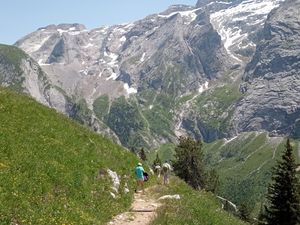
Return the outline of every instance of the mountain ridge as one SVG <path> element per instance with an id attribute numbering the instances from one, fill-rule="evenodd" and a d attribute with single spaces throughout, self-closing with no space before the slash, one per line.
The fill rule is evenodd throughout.
<path id="1" fill-rule="evenodd" d="M 195 7 L 182 5 L 173 6 L 161 13 L 153 14 L 133 23 L 86 30 L 83 25 L 71 24 L 52 25 L 39 29 L 17 42 L 16 45 L 26 50 L 42 67 L 53 84 L 63 90 L 69 98 L 80 104 L 80 121 L 88 125 L 93 118 L 107 128 L 96 129 L 99 133 L 106 129 L 115 134 L 124 146 L 152 148 L 169 141 L 174 142 L 177 135 L 191 135 L 197 139 L 201 138 L 208 142 L 220 138 L 233 136 L 242 131 L 260 130 L 265 128 L 258 125 L 259 118 L 253 121 L 255 125 L 248 128 L 242 124 L 240 114 L 244 109 L 241 102 L 245 101 L 249 85 L 245 79 L 244 70 L 248 70 L 257 51 L 256 47 L 264 34 L 264 24 L 271 10 L 279 6 L 282 1 L 268 1 L 250 0 L 246 1 L 230 1 L 222 2 L 214 1 L 198 2 Z M 123 109 L 131 110 L 126 113 L 134 118 L 118 119 L 118 111 Z M 65 112 L 71 116 L 75 114 L 74 108 Z M 104 106 L 101 114 L 94 112 Z M 139 124 L 136 128 L 130 129 L 131 124 Z M 123 96 L 126 100 L 118 100 Z M 160 116 L 152 116 L 158 112 Z M 212 101 L 210 95 L 214 96 Z M 287 133 L 283 131 L 280 135 Z"/>

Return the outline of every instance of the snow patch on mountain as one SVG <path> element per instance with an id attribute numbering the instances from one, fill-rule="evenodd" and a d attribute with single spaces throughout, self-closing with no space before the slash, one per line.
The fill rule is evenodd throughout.
<path id="1" fill-rule="evenodd" d="M 125 42 L 126 41 L 126 37 L 124 36 L 123 35 L 120 39 L 120 42 Z"/>
<path id="2" fill-rule="evenodd" d="M 216 4 L 224 4 L 229 5 L 232 3 L 230 2 L 216 1 L 217 2 L 212 2 L 206 5 L 208 6 Z"/>
<path id="3" fill-rule="evenodd" d="M 67 30 L 59 29 L 57 29 L 57 33 L 58 31 L 60 35 L 61 35 L 66 32 L 67 32 Z"/>
<path id="4" fill-rule="evenodd" d="M 69 35 L 71 35 L 75 36 L 80 34 L 82 32 L 80 31 L 71 31 L 73 32 L 68 32 Z"/>
<path id="5" fill-rule="evenodd" d="M 90 43 L 86 44 L 88 45 L 83 46 L 83 48 L 87 48 L 95 46 L 94 45 Z"/>
<path id="6" fill-rule="evenodd" d="M 137 89 L 130 87 L 129 86 L 126 82 L 124 85 L 124 89 L 126 90 L 128 94 L 133 94 L 137 93 Z"/>
<path id="7" fill-rule="evenodd" d="M 111 74 L 107 79 L 106 77 L 106 81 L 110 80 L 113 79 L 111 80 L 116 80 L 118 78 L 118 74 L 112 69 L 111 70 Z"/>
<path id="8" fill-rule="evenodd" d="M 199 93 L 203 93 L 204 91 L 208 89 L 209 82 L 207 81 L 202 85 L 201 85 L 198 91 Z"/>
<path id="9" fill-rule="evenodd" d="M 108 65 L 113 66 L 117 66 L 118 60 L 117 62 L 118 56 L 118 55 L 114 53 L 109 53 L 108 56 L 109 58 L 110 56 L 111 60 L 108 64 Z"/>
<path id="10" fill-rule="evenodd" d="M 145 61 L 145 57 L 146 53 L 144 52 L 140 60 L 140 62 L 144 62 Z"/>
<path id="11" fill-rule="evenodd" d="M 66 33 L 70 35 L 75 36 L 81 34 L 83 32 L 87 32 L 89 31 L 85 29 L 83 30 L 78 30 L 74 27 L 72 27 L 67 29 L 63 29 L 59 28 L 55 30 L 59 33 L 60 37 L 63 33 Z"/>
<path id="12" fill-rule="evenodd" d="M 81 74 L 85 75 L 85 77 L 88 73 L 88 70 L 86 69 L 82 70 L 77 71 Z"/>
<path id="13" fill-rule="evenodd" d="M 246 29 L 252 26 L 256 26 L 260 25 L 262 26 L 264 22 L 271 10 L 278 6 L 281 0 L 248 0 L 236 5 L 232 6 L 228 8 L 215 12 L 210 15 L 211 22 L 220 35 L 224 44 L 224 46 L 231 57 L 237 61 L 241 61 L 240 56 L 234 52 L 237 46 L 241 47 L 244 42 L 249 44 L 251 47 L 256 45 L 248 39 L 248 33 Z M 240 26 L 236 26 L 237 24 L 245 22 L 247 21 L 246 27 Z"/>

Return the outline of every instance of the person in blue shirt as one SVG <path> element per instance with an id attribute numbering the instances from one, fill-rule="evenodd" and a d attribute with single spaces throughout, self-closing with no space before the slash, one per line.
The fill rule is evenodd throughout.
<path id="1" fill-rule="evenodd" d="M 137 184 L 137 188 L 136 187 L 135 192 L 137 192 L 137 189 L 140 187 L 143 193 L 144 193 L 144 168 L 142 167 L 142 163 L 138 163 L 135 169 L 136 178 Z"/>

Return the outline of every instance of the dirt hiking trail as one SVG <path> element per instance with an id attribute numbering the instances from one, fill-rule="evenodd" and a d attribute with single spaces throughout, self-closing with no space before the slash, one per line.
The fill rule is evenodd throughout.
<path id="1" fill-rule="evenodd" d="M 134 199 L 131 207 L 129 211 L 118 215 L 110 222 L 109 221 L 108 225 L 145 225 L 150 224 L 151 221 L 155 218 L 156 214 L 156 210 L 162 205 L 159 201 L 149 194 L 148 195 L 146 194 L 150 192 L 146 188 L 145 194 L 139 193 L 135 193 L 134 195 Z"/>

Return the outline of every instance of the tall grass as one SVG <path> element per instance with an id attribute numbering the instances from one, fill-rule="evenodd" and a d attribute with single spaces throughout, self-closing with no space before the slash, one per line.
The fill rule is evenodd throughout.
<path id="1" fill-rule="evenodd" d="M 174 225 L 241 225 L 246 224 L 237 218 L 222 209 L 220 203 L 213 194 L 203 191 L 198 191 L 194 190 L 182 181 L 176 178 L 172 178 L 170 186 L 160 186 L 156 187 L 155 192 L 161 195 L 169 194 L 168 195 L 180 194 L 180 200 L 165 200 L 164 205 L 159 211 L 157 218 L 153 221 L 152 225 L 165 225 L 163 224 Z"/>
<path id="2" fill-rule="evenodd" d="M 13 93 L 5 89 L 0 89 L 0 215 L 0 224 L 104 224 L 114 215 L 124 210 L 130 206 L 132 194 L 124 194 L 123 189 L 125 181 L 129 182 L 130 189 L 132 189 L 132 180 L 133 169 L 138 159 L 133 155 L 110 141 L 71 121 L 66 117 L 37 103 L 33 99 Z M 99 177 L 99 170 L 105 170 L 109 168 L 117 172 L 121 178 L 121 188 L 115 199 L 110 195 L 112 182 L 108 176 Z"/>

